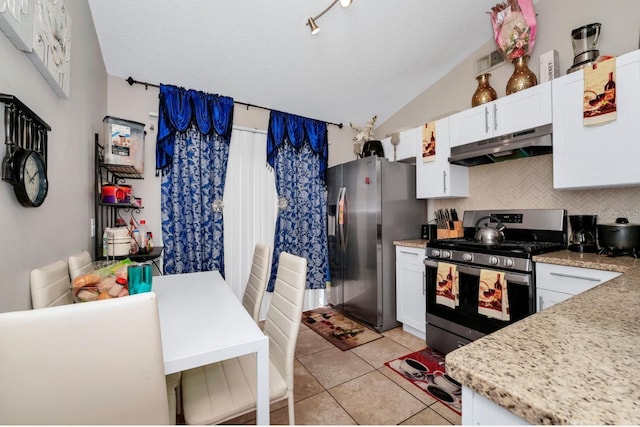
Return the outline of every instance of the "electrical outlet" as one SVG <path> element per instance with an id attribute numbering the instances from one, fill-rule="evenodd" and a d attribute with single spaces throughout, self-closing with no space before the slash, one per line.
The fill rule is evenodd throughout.
<path id="1" fill-rule="evenodd" d="M 90 223 L 90 233 L 91 237 L 95 237 L 95 218 L 91 218 Z"/>

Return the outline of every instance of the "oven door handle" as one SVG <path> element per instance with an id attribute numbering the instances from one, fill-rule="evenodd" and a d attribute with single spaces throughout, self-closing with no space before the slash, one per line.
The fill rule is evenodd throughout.
<path id="1" fill-rule="evenodd" d="M 505 279 L 508 283 L 516 285 L 527 286 L 531 286 L 531 276 L 527 275 L 512 273 L 505 271 Z M 481 267 L 473 267 L 454 263 L 453 265 L 456 265 L 458 272 L 472 276 L 479 277 L 482 269 Z M 438 268 L 438 262 L 427 258 L 424 261 L 425 266 L 434 268 Z M 488 270 L 497 271 L 503 271 L 503 270 L 488 268 Z"/>

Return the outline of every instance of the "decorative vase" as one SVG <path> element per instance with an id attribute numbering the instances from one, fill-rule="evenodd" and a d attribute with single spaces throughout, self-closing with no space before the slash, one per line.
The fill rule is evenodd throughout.
<path id="1" fill-rule="evenodd" d="M 489 78 L 492 74 L 486 73 L 475 77 L 478 82 L 478 86 L 472 97 L 471 105 L 474 107 L 497 99 L 497 94 L 495 90 L 489 83 Z"/>
<path id="2" fill-rule="evenodd" d="M 512 62 L 514 66 L 514 71 L 507 84 L 506 89 L 506 94 L 508 95 L 525 89 L 537 85 L 537 76 L 528 68 L 527 64 L 529 59 L 528 55 L 514 59 Z"/>

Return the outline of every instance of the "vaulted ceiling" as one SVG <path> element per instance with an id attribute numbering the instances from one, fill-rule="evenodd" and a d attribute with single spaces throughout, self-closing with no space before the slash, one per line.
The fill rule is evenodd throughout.
<path id="1" fill-rule="evenodd" d="M 380 124 L 493 37 L 488 12 L 497 0 L 355 0 L 346 9 L 337 4 L 316 21 L 322 31 L 312 36 L 306 23 L 308 18 L 318 16 L 333 0 L 88 0 L 108 74 L 153 83 L 170 84 L 232 97 L 236 100 L 326 121 L 364 124 L 375 114 Z"/>

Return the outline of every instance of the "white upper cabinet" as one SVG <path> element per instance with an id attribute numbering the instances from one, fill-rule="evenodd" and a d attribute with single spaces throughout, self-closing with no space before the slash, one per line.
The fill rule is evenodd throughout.
<path id="1" fill-rule="evenodd" d="M 417 133 L 415 128 L 413 129 L 406 130 L 399 133 L 399 142 L 396 148 L 396 160 L 403 160 L 415 157 L 416 155 L 416 146 L 420 144 L 421 139 L 420 128 L 417 128 Z"/>
<path id="2" fill-rule="evenodd" d="M 383 146 L 385 157 L 390 161 L 399 161 L 409 159 L 415 157 L 415 147 L 419 142 L 416 141 L 415 129 L 411 129 L 399 132 L 399 142 L 395 147 L 391 142 L 393 138 L 387 137 L 381 141 Z"/>
<path id="3" fill-rule="evenodd" d="M 468 167 L 453 165 L 447 161 L 450 154 L 450 134 L 449 117 L 436 121 L 435 125 L 436 143 L 436 153 L 434 161 L 423 162 L 422 153 L 422 127 L 415 128 L 415 132 L 417 140 L 414 156 L 416 157 L 416 197 L 420 199 L 456 197 L 467 197 L 469 193 Z"/>
<path id="4" fill-rule="evenodd" d="M 541 84 L 450 116 L 450 123 L 451 133 L 450 146 L 453 147 L 515 132 L 526 130 L 542 125 L 551 124 L 552 118 L 551 82 Z"/>
<path id="5" fill-rule="evenodd" d="M 555 189 L 570 189 L 627 186 L 640 184 L 640 169 L 638 161 L 640 154 L 639 124 L 640 120 L 640 49 L 616 58 L 616 90 L 617 120 L 596 126 L 583 126 L 584 82 L 582 70 L 553 80 L 553 184 Z"/>
<path id="6" fill-rule="evenodd" d="M 385 156 L 386 159 L 390 161 L 394 161 L 394 148 L 392 144 L 391 143 L 391 137 L 387 137 L 387 138 L 381 140 Z"/>

